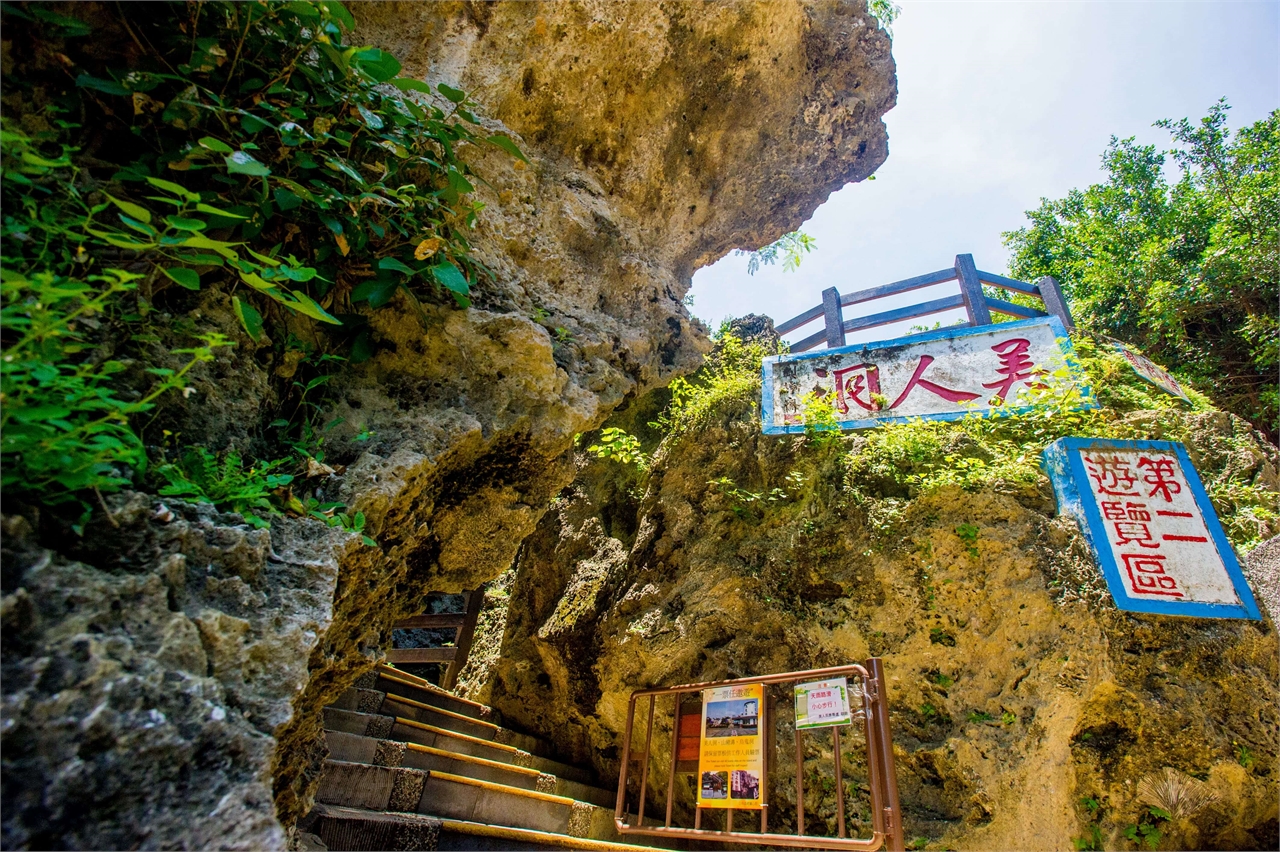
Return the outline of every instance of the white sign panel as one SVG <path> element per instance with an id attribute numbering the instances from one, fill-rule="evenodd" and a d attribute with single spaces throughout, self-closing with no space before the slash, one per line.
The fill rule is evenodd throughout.
<path id="1" fill-rule="evenodd" d="M 1194 616 L 1259 618 L 1257 606 L 1183 445 L 1168 442 L 1065 438 L 1056 442 L 1045 452 L 1045 462 L 1059 500 L 1060 511 L 1079 519 L 1118 606 L 1128 610 Z"/>
<path id="2" fill-rule="evenodd" d="M 972 411 L 988 411 L 1017 403 L 1019 393 L 1028 388 L 1043 389 L 1076 379 L 1062 377 L 1072 351 L 1069 339 L 1058 318 L 1047 318 L 975 327 L 956 327 L 894 340 L 764 359 L 762 391 L 763 431 L 767 434 L 803 432 L 807 400 L 816 400 L 833 408 L 841 429 L 859 429 L 916 417 L 927 419 L 957 419 Z"/>
<path id="3" fill-rule="evenodd" d="M 797 729 L 804 729 L 847 724 L 851 723 L 847 681 L 846 677 L 800 684 L 795 687 L 796 725 Z"/>

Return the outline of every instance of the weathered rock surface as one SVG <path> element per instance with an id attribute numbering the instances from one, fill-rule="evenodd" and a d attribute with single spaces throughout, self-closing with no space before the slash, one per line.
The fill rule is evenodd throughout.
<path id="1" fill-rule="evenodd" d="M 633 689 L 885 659 L 906 833 L 950 849 L 1061 849 L 1098 827 L 1107 848 L 1127 848 L 1122 832 L 1146 814 L 1135 785 L 1168 765 L 1205 783 L 1219 799 L 1192 819 L 1164 825 L 1165 848 L 1272 848 L 1276 847 L 1280 693 L 1275 624 L 1143 616 L 1116 611 L 1073 523 L 1056 517 L 1047 478 L 1032 486 L 1009 483 L 970 492 L 953 487 L 915 498 L 850 465 L 846 454 L 865 439 L 846 437 L 840 446 L 815 447 L 802 437 L 763 437 L 751 393 L 720 404 L 704 425 L 663 441 L 647 478 L 614 462 L 580 457 L 579 477 L 524 545 L 518 560 L 500 647 L 487 679 L 469 672 L 471 694 L 550 738 L 577 761 L 594 761 L 604 777 L 616 776 L 629 695 Z M 1136 437 L 1184 439 L 1206 483 L 1243 482 L 1273 494 L 1280 490 L 1278 453 L 1230 415 L 1134 412 L 1123 419 Z M 808 830 L 836 832 L 830 745 L 813 735 L 806 760 Z M 769 823 L 783 831 L 795 830 L 791 735 L 782 730 Z M 670 706 L 658 709 L 650 802 L 665 802 Z M 847 799 L 852 831 L 869 834 L 868 801 L 854 783 Z M 626 411 L 611 422 L 642 434 L 650 413 Z M 979 529 L 973 546 L 956 533 L 966 523 Z M 845 767 L 861 765 L 859 739 Z M 1081 808 L 1083 798 L 1099 803 L 1095 813 Z M 1249 574 L 1268 571 L 1260 558 Z"/>
<path id="2" fill-rule="evenodd" d="M 84 542 L 60 555 L 36 544 L 24 519 L 9 518 L 4 525 L 3 671 L 4 847 L 9 848 L 211 848 L 256 849 L 284 844 L 284 832 L 275 817 L 269 768 L 275 745 L 272 733 L 292 716 L 292 703 L 306 682 L 308 655 L 329 624 L 337 567 L 347 537 L 315 521 L 283 522 L 269 535 L 208 507 L 158 501 L 128 492 L 111 501 L 113 522 L 88 529 Z"/>
<path id="3" fill-rule="evenodd" d="M 270 534 L 242 532 L 266 561 L 253 575 L 211 573 L 190 600 L 174 604 L 165 584 L 177 556 L 187 555 L 189 573 L 222 563 L 209 544 L 151 545 L 139 551 L 99 546 L 97 529 L 86 540 L 98 557 L 42 555 L 35 544 L 14 549 L 4 605 L 26 632 L 19 653 L 6 644 L 5 724 L 21 735 L 5 741 L 5 844 L 275 847 L 283 840 L 261 790 L 272 787 L 278 819 L 287 826 L 308 809 L 324 755 L 319 711 L 375 662 L 395 620 L 418 609 L 424 593 L 469 589 L 505 570 L 556 494 L 573 479 L 573 435 L 598 426 L 616 406 L 696 368 L 710 344 L 680 302 L 695 268 L 734 247 L 757 247 L 796 227 L 836 188 L 872 173 L 888 153 L 882 117 L 897 97 L 889 41 L 860 3 L 458 3 L 354 3 L 358 39 L 397 52 L 408 74 L 468 89 L 491 127 L 515 135 L 531 166 L 494 151 L 472 152 L 486 208 L 471 242 L 494 276 L 465 311 L 426 305 L 424 321 L 407 304 L 370 317 L 380 354 L 332 381 L 337 401 L 322 420 L 345 419 L 327 439 L 328 460 L 346 464 L 345 475 L 308 486 L 365 514 L 379 547 L 349 546 L 332 530 L 305 541 L 312 524 L 279 521 Z M 272 370 L 282 369 L 242 337 L 232 378 L 205 367 L 190 374 L 198 406 L 161 412 L 170 429 L 212 444 L 252 445 Z M 99 625 L 117 640 L 107 646 L 76 644 L 122 594 L 142 598 L 146 615 Z M 237 334 L 225 303 L 212 296 L 194 320 Z M 46 680 L 40 668 L 73 652 L 91 662 Z M 185 688 L 217 703 L 236 693 L 225 720 L 212 720 Z M 140 541 L 166 541 L 163 524 L 129 516 Z M 273 549 L 312 574 L 276 578 L 269 555 Z M 55 573 L 74 605 L 66 617 L 49 608 Z M 101 736 L 79 726 L 100 704 L 112 710 Z M 93 674 L 125 666 L 145 689 L 108 686 L 126 676 Z M 96 583 L 93 599 L 77 603 L 79 582 Z M 214 540 L 235 523 L 207 518 Z M 253 651 L 282 630 L 292 638 Z M 168 721 L 145 729 L 152 708 Z M 75 795 L 96 805 L 66 810 Z M 155 758 L 135 741 L 167 750 Z"/>

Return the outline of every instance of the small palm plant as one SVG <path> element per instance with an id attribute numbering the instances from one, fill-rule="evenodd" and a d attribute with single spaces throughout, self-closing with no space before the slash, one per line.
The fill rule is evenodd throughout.
<path id="1" fill-rule="evenodd" d="M 1137 793 L 1142 802 L 1167 812 L 1173 820 L 1189 818 L 1218 800 L 1218 795 L 1206 784 L 1171 767 L 1165 767 L 1164 771 L 1144 777 L 1138 784 Z"/>

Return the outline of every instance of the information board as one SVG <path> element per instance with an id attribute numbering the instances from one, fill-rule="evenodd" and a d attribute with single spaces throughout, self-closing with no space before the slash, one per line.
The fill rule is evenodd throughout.
<path id="1" fill-rule="evenodd" d="M 986 413 L 995 409 L 1020 410 L 1019 395 L 1026 389 L 1046 389 L 1083 381 L 1070 370 L 1072 347 L 1065 328 L 1056 316 L 976 327 L 954 327 L 893 340 L 834 348 L 822 351 L 767 357 L 762 364 L 762 429 L 765 434 L 803 433 L 807 399 L 818 401 L 833 411 L 841 429 L 862 429 L 913 418 L 953 420 L 972 412 Z M 1095 403 L 1081 383 L 1081 407 L 1092 407 Z"/>
<path id="2" fill-rule="evenodd" d="M 797 729 L 807 729 L 847 724 L 851 723 L 849 692 L 846 678 L 839 678 L 800 684 L 795 687 L 795 715 Z"/>
<path id="3" fill-rule="evenodd" d="M 761 710 L 763 703 L 763 684 L 742 685 L 703 690 L 702 726 L 698 765 L 697 807 L 709 808 L 762 809 L 765 779 L 764 766 L 764 733 L 761 722 Z"/>
<path id="4" fill-rule="evenodd" d="M 1053 483 L 1060 513 L 1074 517 L 1082 529 L 1118 607 L 1130 611 L 1205 617 L 1260 619 L 1259 609 L 1184 445 L 1172 442 L 1066 438 L 1054 442 L 1044 453 L 1043 464 Z"/>

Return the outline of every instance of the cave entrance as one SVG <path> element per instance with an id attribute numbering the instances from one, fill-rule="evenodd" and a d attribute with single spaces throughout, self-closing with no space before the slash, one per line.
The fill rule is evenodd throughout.
<path id="1" fill-rule="evenodd" d="M 431 594 L 426 597 L 422 613 L 397 622 L 392 628 L 392 648 L 388 650 L 387 662 L 399 669 L 434 683 L 445 689 L 452 689 L 467 661 L 484 596 L 485 588 L 481 587 L 458 594 Z"/>

